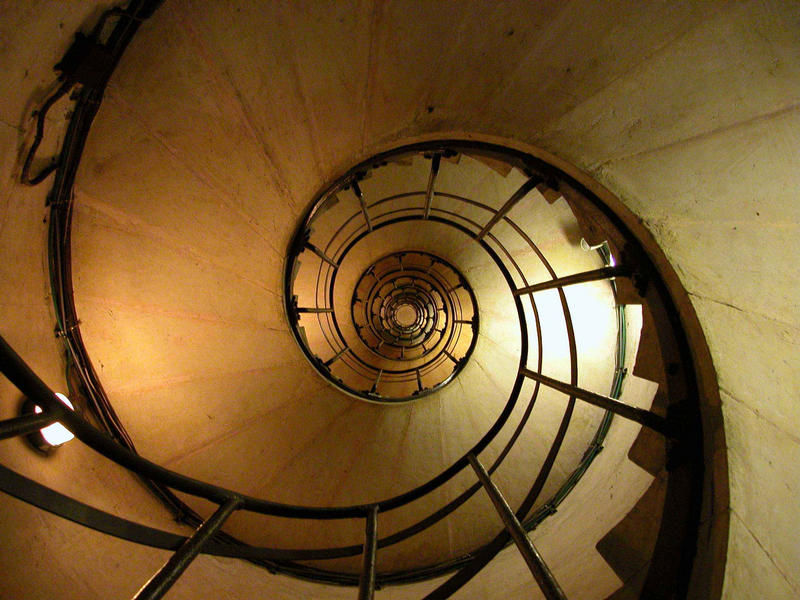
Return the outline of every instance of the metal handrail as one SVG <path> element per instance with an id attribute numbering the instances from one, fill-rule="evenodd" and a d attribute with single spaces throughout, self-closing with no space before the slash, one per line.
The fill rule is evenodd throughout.
<path id="1" fill-rule="evenodd" d="M 162 548 L 173 548 L 184 538 L 164 532 L 159 533 L 151 528 L 137 525 L 123 520 L 73 500 L 1 467 L 3 481 L 8 481 L 14 476 L 13 486 L 6 487 L 6 491 L 20 498 L 66 518 L 74 518 L 76 514 L 95 514 L 93 519 L 75 519 L 81 523 L 90 527 L 102 523 L 108 525 L 109 521 L 116 523 L 115 527 L 110 526 L 98 527 L 100 531 L 142 543 L 150 543 Z M 246 558 L 256 558 L 306 560 L 353 556 L 360 553 L 360 546 L 314 550 L 285 550 L 244 546 L 235 547 L 225 545 L 208 549 L 208 553 L 223 556 L 236 556 Z M 512 436 L 489 470 L 489 474 L 496 469 L 514 444 L 526 423 L 533 405 L 531 401 Z M 429 525 L 443 517 L 459 506 L 480 487 L 476 484 L 437 513 L 427 519 Z M 379 541 L 378 547 L 384 547 L 408 538 L 420 530 L 417 525 Z M 64 411 L 62 405 L 56 414 L 44 413 L 37 416 L 36 428 L 40 427 L 57 419 Z M 612 390 L 612 397 L 619 394 L 622 377 L 617 377 Z M 599 432 L 592 445 L 595 449 L 601 443 L 604 432 Z M 130 535 L 131 529 L 144 531 L 137 537 Z M 9 435 L 24 433 L 28 429 L 15 431 Z M 53 498 L 48 503 L 41 500 L 49 496 Z M 624 329 L 621 329 L 620 339 L 624 340 Z M 624 327 L 624 314 L 619 323 Z M 620 361 L 624 362 L 624 347 Z M 34 491 L 29 494 L 25 493 L 26 488 Z M 167 539 L 163 543 L 158 539 Z"/>
<path id="2" fill-rule="evenodd" d="M 467 141 L 442 141 L 404 147 L 399 153 L 430 152 L 433 160 L 421 218 L 447 224 L 472 236 L 498 267 L 514 294 L 522 336 L 520 363 L 512 392 L 500 416 L 474 447 L 439 475 L 409 491 L 377 503 L 326 508 L 294 506 L 251 497 L 168 470 L 136 454 L 109 405 L 99 412 L 109 430 L 115 430 L 129 447 L 124 447 L 73 412 L 65 410 L 56 396 L 0 336 L 0 370 L 29 398 L 44 409 L 44 418 L 0 422 L 3 437 L 22 434 L 38 425 L 58 418 L 85 444 L 152 483 L 169 500 L 161 485 L 216 502 L 221 508 L 188 539 L 161 532 L 158 544 L 180 545 L 177 553 L 142 591 L 142 598 L 159 598 L 198 552 L 221 552 L 213 536 L 228 516 L 237 510 L 294 518 L 323 519 L 366 518 L 367 532 L 364 546 L 313 550 L 280 550 L 242 546 L 231 556 L 307 560 L 364 554 L 366 574 L 361 594 L 370 594 L 376 580 L 372 555 L 379 548 L 412 536 L 450 513 L 480 488 L 481 483 L 472 486 L 456 499 L 411 527 L 380 540 L 377 536 L 377 515 L 421 498 L 471 464 L 475 469 L 479 455 L 504 427 L 516 403 L 524 378 L 536 379 L 533 396 L 518 427 L 494 464 L 481 474 L 483 485 L 490 489 L 488 478 L 516 441 L 529 416 L 541 385 L 554 383 L 541 373 L 542 352 L 536 372 L 527 368 L 527 331 L 521 297 L 530 299 L 541 348 L 541 330 L 533 294 L 543 286 L 555 287 L 561 300 L 569 340 L 571 372 L 570 381 L 559 388 L 570 397 L 550 451 L 529 492 L 509 523 L 516 527 L 532 509 L 551 470 L 568 427 L 576 399 L 588 400 L 590 392 L 577 388 L 577 349 L 563 286 L 577 281 L 557 277 L 542 253 L 506 214 L 524 194 L 518 193 L 498 210 L 486 207 L 493 215 L 483 226 L 453 212 L 431 206 L 440 156 L 453 154 L 452 147 L 498 157 L 510 164 L 515 162 L 527 173 L 526 193 L 541 181 L 557 190 L 561 183 L 594 202 L 608 223 L 632 243 L 634 249 L 624 248 L 633 260 L 624 267 L 605 272 L 610 276 L 639 276 L 643 269 L 654 284 L 642 292 L 653 309 L 663 353 L 674 361 L 687 357 L 685 336 L 675 322 L 673 301 L 649 260 L 625 226 L 594 194 L 560 171 L 542 161 L 513 150 Z M 128 17 L 115 28 L 106 44 L 114 51 L 107 74 L 82 90 L 71 121 L 49 199 L 54 215 L 51 224 L 52 267 L 59 328 L 74 361 L 78 359 L 84 384 L 101 398 L 105 397 L 83 348 L 71 293 L 71 273 L 69 269 L 69 227 L 71 219 L 71 190 L 86 137 L 112 70 L 142 20 L 151 14 L 160 2 L 133 0 L 124 14 Z M 507 223 L 525 239 L 547 268 L 553 281 L 529 285 L 520 269 L 490 229 L 500 222 Z M 427 597 L 443 598 L 459 588 L 509 542 L 509 533 L 504 532 L 470 556 L 461 570 Z M 348 181 L 359 200 L 367 234 L 386 225 L 419 217 L 397 216 L 397 210 L 370 216 L 369 210 L 378 203 L 368 204 L 359 192 L 357 177 Z M 38 489 L 51 502 L 80 504 L 3 468 L 0 475 L 30 501 Z M 93 508 L 95 523 L 105 522 L 111 532 L 142 536 L 146 529 Z M 694 379 L 690 368 L 671 381 L 671 392 L 691 396 Z M 693 444 L 697 443 L 696 415 L 684 409 L 680 414 Z M 523 280 L 523 288 L 515 288 L 511 273 L 491 244 L 497 245 Z M 686 518 L 684 537 L 691 537 L 694 511 L 691 506 L 680 514 Z M 589 447 L 579 470 L 597 453 L 599 445 Z M 392 150 L 369 160 L 376 164 L 397 154 Z M 607 429 L 611 414 L 607 412 L 595 440 Z M 695 461 L 679 477 L 693 477 L 697 469 Z M 651 426 L 665 421 L 656 415 L 643 419 Z M 689 489 L 697 505 L 697 485 Z M 620 408 L 614 402 L 603 405 L 613 411 Z M 671 563 L 658 554 L 654 562 Z M 324 247 L 325 257 L 337 256 Z M 621 416 L 628 418 L 632 415 L 622 408 Z M 572 476 L 565 485 L 575 485 Z M 672 420 L 668 431 L 676 431 Z"/>
<path id="3" fill-rule="evenodd" d="M 228 500 L 233 497 L 239 499 L 243 508 L 248 508 L 257 512 L 265 512 L 265 514 L 282 514 L 286 516 L 301 516 L 308 517 L 309 515 L 303 512 L 303 508 L 274 505 L 269 506 L 260 503 L 254 499 L 242 498 L 238 496 L 223 496 L 218 495 L 218 490 L 214 490 L 213 487 L 205 490 L 210 495 L 204 496 L 212 500 Z M 81 431 L 81 426 L 76 424 L 74 415 L 69 415 L 62 420 L 66 421 L 68 426 L 77 430 L 78 437 L 90 445 L 97 449 L 98 441 L 85 431 Z M 318 515 L 310 518 L 345 518 L 348 516 L 363 516 L 365 507 L 344 507 L 343 509 L 322 509 L 323 512 L 331 511 L 338 512 L 338 516 L 329 516 L 321 517 Z M 24 378 L 15 380 L 27 394 L 31 394 L 30 381 L 25 382 Z M 157 473 L 153 469 L 152 463 L 145 468 L 139 470 L 149 476 L 153 476 Z M 191 493 L 190 489 L 175 485 L 174 479 L 171 484 L 178 489 Z M 42 404 L 47 405 L 47 401 L 43 400 L 41 396 L 37 397 L 34 392 L 33 397 L 42 401 Z M 163 483 L 167 483 L 168 479 L 166 480 L 162 477 L 155 477 Z M 347 508 L 355 509 L 357 513 L 347 513 Z M 125 464 L 126 460 L 119 460 L 120 464 Z M 188 482 L 190 488 L 196 483 Z M 491 251 L 488 247 L 485 249 L 491 253 Z M 395 219 L 392 221 L 403 220 L 401 219 Z M 114 458 L 119 459 L 119 454 Z M 27 391 L 22 388 L 28 387 Z M 389 223 L 383 223 L 380 225 L 385 225 Z M 135 458 L 142 460 L 139 456 Z M 520 374 L 525 374 L 522 370 Z M 438 218 L 443 221 L 444 219 Z"/>
<path id="4" fill-rule="evenodd" d="M 462 459 L 461 464 L 457 463 L 452 467 L 455 467 L 451 469 L 449 473 L 445 473 L 450 477 L 456 473 L 458 469 L 463 468 L 466 462 L 464 459 Z M 401 218 L 396 218 L 394 219 L 390 219 L 389 221 L 383 222 L 378 225 L 380 227 L 400 220 L 404 220 Z M 442 222 L 447 222 L 446 220 L 441 217 L 434 217 L 433 221 L 434 220 L 439 220 Z M 416 498 L 411 498 L 407 497 L 403 498 L 400 502 L 410 501 Z M 434 485 L 441 485 L 441 483 L 445 480 L 441 479 L 440 480 L 430 483 L 434 483 Z M 490 235 L 488 235 L 487 238 L 488 240 L 492 241 L 492 240 L 496 242 L 497 240 Z M 440 209 L 434 209 L 434 212 L 440 212 L 444 213 L 449 211 L 443 211 Z M 473 222 L 469 222 L 469 220 L 467 220 L 470 224 L 474 226 L 478 225 Z M 504 217 L 504 220 L 511 222 L 507 217 Z M 423 495 L 424 494 L 419 494 L 419 492 L 418 491 L 416 497 Z M 470 231 L 468 229 L 464 228 L 462 228 L 462 230 L 466 231 Z M 488 247 L 488 246 L 484 249 L 487 249 L 491 254 L 491 251 Z M 559 290 L 559 294 L 560 292 L 563 296 L 563 292 L 560 291 L 560 287 Z M 453 225 L 452 221 L 448 224 Z M 507 281 L 510 281 L 510 278 L 507 278 Z M 495 432 L 499 431 L 498 427 Z M 520 274 L 524 276 L 525 275 L 520 272 Z M 564 303 L 566 303 L 566 301 L 564 298 Z M 499 263 L 502 261 L 496 261 Z M 524 374 L 523 370 L 521 373 Z M 568 307 L 566 310 L 568 311 Z M 428 490 L 427 489 L 426 494 Z"/>
<path id="5" fill-rule="evenodd" d="M 464 457 L 453 465 L 447 470 L 426 484 L 407 493 L 393 499 L 379 503 L 383 508 L 383 510 L 389 510 L 395 508 L 422 496 L 452 477 L 459 471 L 466 466 L 466 458 Z M 492 429 L 487 434 L 472 450 L 475 454 L 483 450 L 491 440 L 502 427 L 514 404 L 506 407 L 504 413 Z M 499 267 L 502 263 L 488 246 L 484 248 L 493 258 Z M 396 218 L 380 223 L 377 227 L 388 225 L 405 219 L 402 218 Z M 509 274 L 504 270 L 505 275 L 510 287 L 513 286 Z M 441 222 L 449 222 L 441 217 L 436 217 L 431 220 L 437 220 Z M 467 219 L 464 220 L 475 228 L 477 224 Z M 469 234 L 470 230 L 463 227 L 458 227 Z M 436 212 L 448 212 L 440 209 L 432 209 Z M 562 298 L 563 302 L 568 314 L 568 308 L 566 308 L 566 299 Z M 497 241 L 491 234 L 488 239 Z M 360 511 L 360 507 L 353 507 L 356 512 Z M 516 388 L 519 387 L 520 381 L 518 377 Z M 346 513 L 351 516 L 355 513 Z M 450 221 L 449 225 L 454 225 Z M 482 240 L 480 243 L 485 244 Z M 449 213 L 453 215 L 456 213 Z M 571 331 L 571 324 L 569 328 Z"/>
<path id="6" fill-rule="evenodd" d="M 480 445 L 481 444 L 477 445 L 474 451 L 480 451 Z M 282 509 L 278 509 L 279 513 L 278 514 L 289 509 L 284 509 L 280 508 Z M 453 470 L 451 471 L 451 475 L 453 474 L 457 471 Z M 499 427 L 497 427 L 496 430 L 499 431 Z M 382 225 L 388 224 L 386 223 L 382 223 Z M 492 239 L 491 237 L 488 239 Z M 464 461 L 462 460 L 462 462 L 466 462 Z M 437 209 L 436 209 L 434 210 L 439 210 Z M 455 465 L 453 466 L 458 466 L 456 465 Z M 354 514 L 352 513 L 351 513 L 349 514 Z M 358 510 L 357 508 L 356 510 Z M 299 512 L 298 514 L 300 514 Z M 485 444 L 484 445 L 485 447 Z M 399 506 L 399 503 L 398 504 Z"/>

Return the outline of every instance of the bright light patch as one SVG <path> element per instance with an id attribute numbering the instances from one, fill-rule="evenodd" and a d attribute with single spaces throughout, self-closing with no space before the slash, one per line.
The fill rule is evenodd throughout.
<path id="1" fill-rule="evenodd" d="M 73 439 L 74 435 L 62 425 L 57 422 L 39 430 L 46 443 L 54 447 L 61 445 Z M 74 406 L 66 396 L 60 393 L 55 394 L 69 409 L 74 410 Z M 38 406 L 34 406 L 34 412 L 38 414 L 42 413 L 42 409 Z"/>

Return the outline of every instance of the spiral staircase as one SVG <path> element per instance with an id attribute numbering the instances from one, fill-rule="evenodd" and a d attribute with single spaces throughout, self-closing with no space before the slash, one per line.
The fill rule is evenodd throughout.
<path id="1" fill-rule="evenodd" d="M 183 4 L 132 2 L 126 9 L 104 12 L 81 59 L 61 62 L 61 77 L 79 90 L 50 191 L 49 260 L 57 334 L 67 349 L 69 394 L 79 410 L 69 412 L 5 341 L 1 371 L 45 412 L 3 421 L 3 437 L 26 434 L 59 420 L 89 447 L 134 473 L 165 512 L 132 519 L 127 506 L 99 506 L 79 490 L 63 493 L 3 466 L 3 491 L 61 517 L 125 540 L 176 552 L 134 597 L 159 598 L 199 553 L 247 561 L 285 579 L 275 597 L 516 598 L 687 597 L 704 557 L 695 559 L 703 509 L 703 459 L 696 365 L 671 292 L 645 241 L 583 181 L 530 150 L 467 136 L 430 135 L 330 158 L 326 166 L 295 163 L 281 175 L 258 127 L 237 94 L 259 79 L 216 68 L 205 44 L 220 46 L 229 57 L 248 46 L 223 33 L 235 29 L 243 41 L 256 34 L 247 15 L 206 8 L 203 32 L 186 22 Z M 329 139 L 317 156 L 335 154 L 339 140 Z M 205 72 L 201 86 L 186 73 Z M 288 156 L 300 142 L 286 138 Z"/>

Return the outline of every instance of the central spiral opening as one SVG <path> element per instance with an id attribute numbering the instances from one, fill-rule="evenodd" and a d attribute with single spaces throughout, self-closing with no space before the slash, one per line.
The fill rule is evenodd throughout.
<path id="1" fill-rule="evenodd" d="M 401 304 L 394 311 L 393 316 L 395 323 L 402 328 L 413 328 L 418 319 L 418 314 L 416 308 L 410 304 Z"/>
<path id="2" fill-rule="evenodd" d="M 444 259 L 423 251 L 406 251 L 385 256 L 368 267 L 361 276 L 356 285 L 351 304 L 353 321 L 360 339 L 375 356 L 390 361 L 401 361 L 405 363 L 404 370 L 430 367 L 430 361 L 420 362 L 427 357 L 437 360 L 442 358 L 457 366 L 461 361 L 453 359 L 452 347 L 458 347 L 476 335 L 474 328 L 462 328 L 465 322 L 461 317 L 475 314 L 475 300 L 471 289 L 462 274 Z M 376 368 L 392 372 L 391 363 L 379 361 Z"/>
<path id="3" fill-rule="evenodd" d="M 566 299 L 550 289 L 549 279 L 559 279 L 556 270 L 568 273 L 611 268 L 602 256 L 578 244 L 573 231 L 580 226 L 567 199 L 554 203 L 561 196 L 559 175 L 550 166 L 511 149 L 487 144 L 445 140 L 403 146 L 374 156 L 353 167 L 315 196 L 290 243 L 284 279 L 287 314 L 295 338 L 308 360 L 325 379 L 348 394 L 374 402 L 404 402 L 437 392 L 461 376 L 485 382 L 503 382 L 499 396 L 517 397 L 524 383 L 520 367 L 527 373 L 539 370 L 544 344 L 548 349 L 548 369 L 570 368 L 578 342 L 569 342 L 573 316 Z M 604 310 L 603 315 L 587 317 L 586 331 L 596 331 L 595 339 L 614 328 L 613 311 L 604 311 L 606 300 L 592 297 L 584 290 L 569 292 L 582 317 Z M 539 240 L 555 259 L 551 262 L 534 240 Z M 536 301 L 530 296 L 541 291 Z"/>

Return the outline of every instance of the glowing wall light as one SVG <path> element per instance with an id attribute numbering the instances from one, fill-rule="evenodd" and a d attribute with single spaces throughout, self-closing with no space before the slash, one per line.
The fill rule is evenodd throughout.
<path id="1" fill-rule="evenodd" d="M 74 435 L 65 427 L 60 422 L 55 422 L 27 436 L 31 444 L 37 449 L 43 452 L 48 453 L 57 447 L 73 439 Z M 28 400 L 23 407 L 23 414 L 39 414 L 43 412 L 39 406 Z M 55 394 L 62 403 L 66 405 L 70 410 L 74 410 L 74 406 L 71 402 L 64 394 L 57 393 Z"/>

